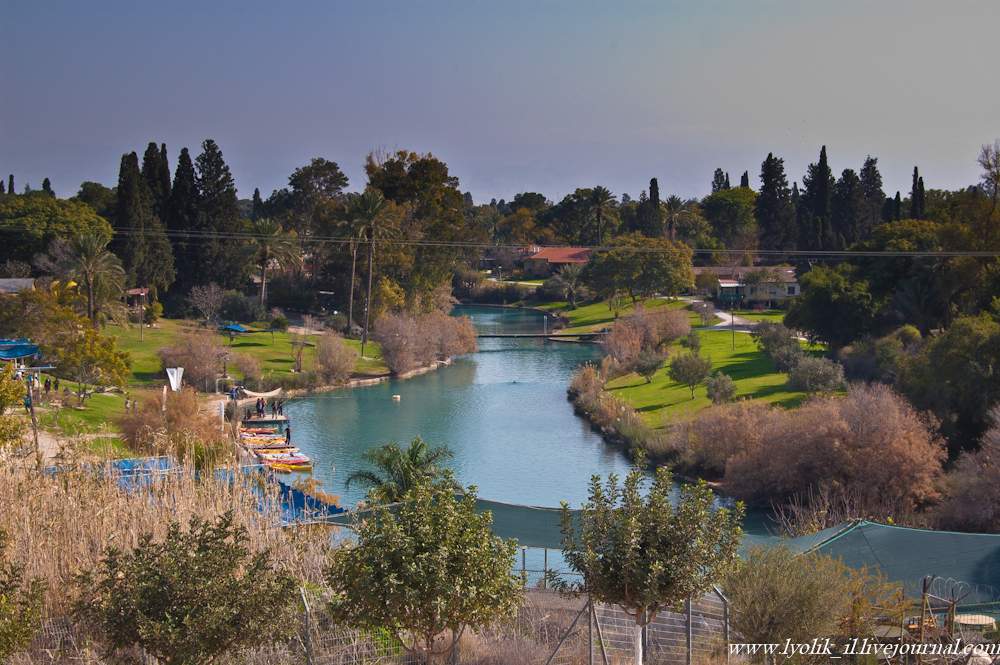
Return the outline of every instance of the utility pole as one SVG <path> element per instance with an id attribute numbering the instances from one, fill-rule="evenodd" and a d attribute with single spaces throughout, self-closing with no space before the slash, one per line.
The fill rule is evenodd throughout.
<path id="1" fill-rule="evenodd" d="M 369 225 L 368 234 L 369 247 L 368 276 L 367 293 L 365 311 L 365 324 L 362 338 L 361 351 L 361 357 L 364 358 L 365 347 L 368 339 L 370 318 L 371 303 L 372 281 L 373 258 L 374 250 L 374 229 Z"/>
<path id="2" fill-rule="evenodd" d="M 29 372 L 25 372 L 27 394 L 25 400 L 26 405 L 28 409 L 32 426 L 37 469 L 41 470 L 43 463 L 42 455 L 39 441 L 37 420 L 34 407 L 34 402 L 32 389 L 33 375 Z"/>

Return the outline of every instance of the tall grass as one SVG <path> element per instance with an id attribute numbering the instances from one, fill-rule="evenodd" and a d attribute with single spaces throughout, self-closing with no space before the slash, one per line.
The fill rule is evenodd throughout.
<path id="1" fill-rule="evenodd" d="M 10 556 L 26 565 L 26 575 L 41 578 L 47 585 L 45 608 L 47 616 L 66 616 L 75 600 L 74 578 L 81 571 L 94 569 L 108 546 L 126 550 L 137 545 L 142 534 L 152 534 L 155 540 L 163 537 L 171 520 L 185 524 L 195 515 L 209 520 L 231 510 L 238 524 L 247 527 L 253 551 L 270 550 L 280 568 L 307 584 L 322 582 L 322 567 L 329 544 L 329 532 L 324 528 L 282 528 L 280 518 L 280 505 L 274 492 L 264 487 L 262 495 L 254 495 L 249 480 L 229 482 L 212 477 L 197 479 L 192 465 L 182 466 L 176 473 L 158 475 L 145 487 L 128 491 L 121 489 L 112 475 L 85 468 L 68 469 L 57 474 L 41 474 L 22 465 L 9 464 L 0 460 L 0 528 L 10 536 Z"/>

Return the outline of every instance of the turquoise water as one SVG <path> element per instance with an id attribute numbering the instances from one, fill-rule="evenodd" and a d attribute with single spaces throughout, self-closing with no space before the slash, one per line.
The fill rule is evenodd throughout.
<path id="1" fill-rule="evenodd" d="M 630 463 L 620 451 L 605 444 L 573 410 L 565 394 L 572 372 L 584 362 L 599 358 L 599 350 L 591 345 L 548 341 L 541 339 L 480 339 L 479 352 L 455 359 L 452 365 L 418 377 L 361 388 L 347 389 L 290 401 L 285 410 L 291 418 L 294 443 L 315 460 L 314 476 L 321 480 L 325 489 L 342 497 L 342 505 L 349 506 L 364 498 L 364 487 L 344 488 L 344 481 L 355 470 L 366 468 L 362 452 L 393 440 L 403 445 L 418 435 L 433 445 L 448 445 L 455 453 L 451 464 L 462 483 L 478 485 L 480 497 L 506 502 L 557 507 L 562 499 L 576 506 L 585 500 L 591 474 L 626 473 Z M 461 307 L 455 312 L 471 316 L 476 328 L 483 332 L 541 332 L 545 317 L 538 312 L 484 307 Z M 401 395 L 399 403 L 392 400 L 393 394 Z"/>

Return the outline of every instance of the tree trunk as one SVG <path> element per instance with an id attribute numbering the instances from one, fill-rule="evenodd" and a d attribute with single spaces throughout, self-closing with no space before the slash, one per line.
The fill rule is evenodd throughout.
<path id="1" fill-rule="evenodd" d="M 373 229 L 370 230 L 369 247 L 368 278 L 365 314 L 365 323 L 363 333 L 361 349 L 361 357 L 364 357 L 365 346 L 367 342 L 369 331 L 371 304 L 373 256 L 374 252 L 374 234 Z"/>
<path id="2" fill-rule="evenodd" d="M 87 281 L 88 317 L 90 320 L 92 325 L 95 329 L 99 326 L 96 317 L 94 292 L 93 281 L 88 279 Z"/>
<path id="3" fill-rule="evenodd" d="M 633 640 L 634 654 L 634 665 L 640 665 L 644 662 L 643 643 L 643 627 L 641 623 L 640 615 L 637 615 L 634 630 Z"/>
<path id="4" fill-rule="evenodd" d="M 351 329 L 353 325 L 353 303 L 355 288 L 356 262 L 357 250 L 357 242 L 352 239 L 352 262 L 350 284 L 350 291 L 348 309 L 348 328 L 346 332 L 347 336 L 350 336 Z"/>
<path id="5" fill-rule="evenodd" d="M 262 265 L 261 281 L 260 296 L 260 303 L 262 307 L 266 307 L 266 286 L 267 282 L 266 277 L 267 269 L 266 265 Z"/>

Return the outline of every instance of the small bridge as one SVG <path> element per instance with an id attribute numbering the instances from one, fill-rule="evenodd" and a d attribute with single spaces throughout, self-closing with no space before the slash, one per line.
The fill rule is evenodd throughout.
<path id="1" fill-rule="evenodd" d="M 536 338 L 553 339 L 564 338 L 571 339 L 592 338 L 607 335 L 608 331 L 591 331 L 593 332 L 565 333 L 560 334 L 556 333 L 483 333 L 477 334 L 477 338 Z"/>

